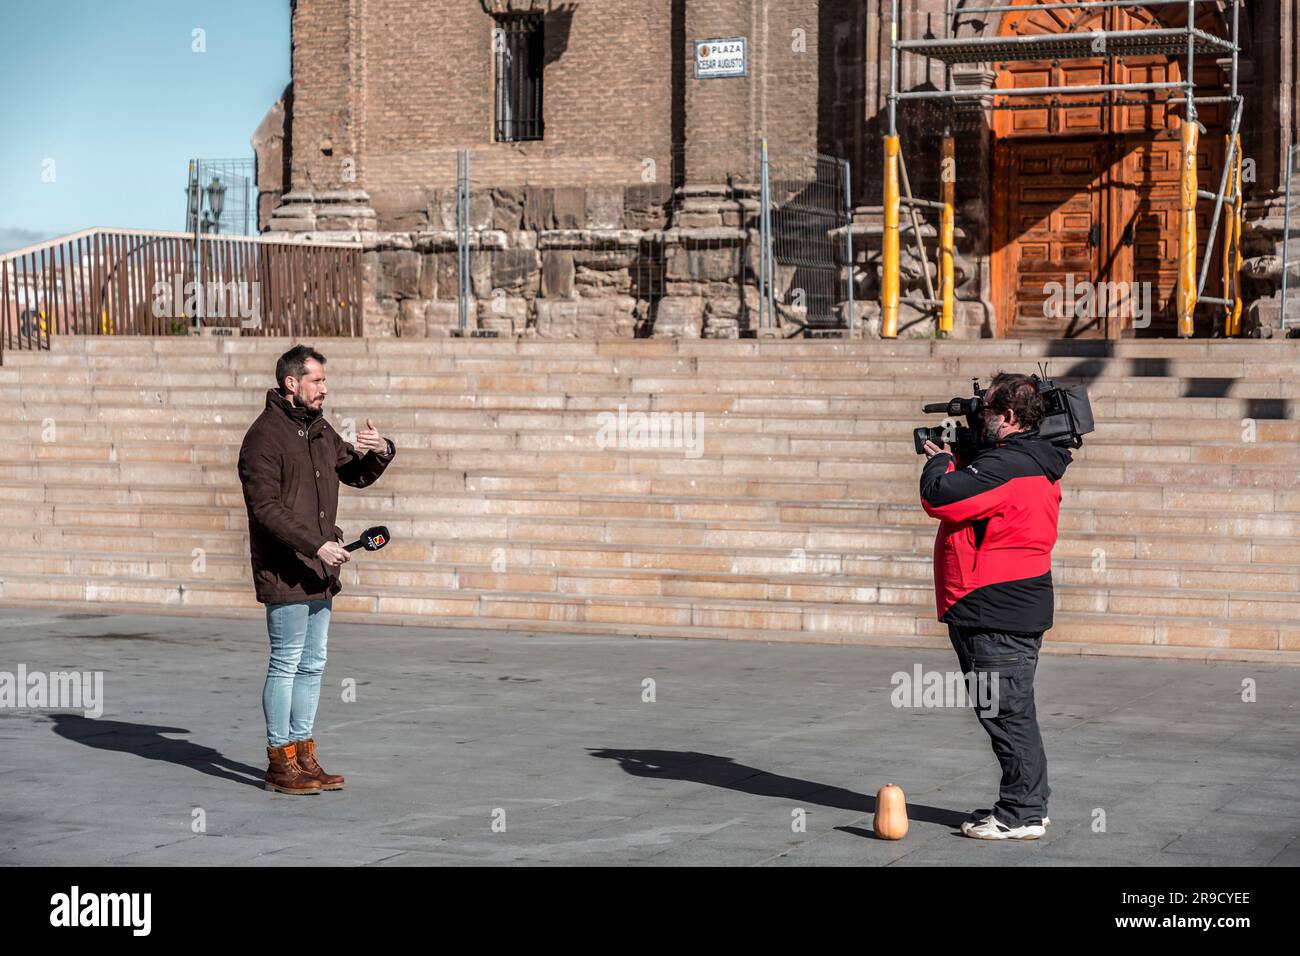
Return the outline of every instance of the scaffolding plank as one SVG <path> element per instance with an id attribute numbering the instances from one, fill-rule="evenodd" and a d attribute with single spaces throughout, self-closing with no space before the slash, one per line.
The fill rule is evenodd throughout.
<path id="1" fill-rule="evenodd" d="M 1218 54 L 1233 52 L 1233 43 L 1198 29 L 1169 29 L 1078 32 L 1074 33 L 944 39 L 901 40 L 898 44 L 898 50 L 923 55 L 950 64 L 1015 61 L 1090 59 L 1106 56 L 1126 57 L 1149 56 L 1181 56 L 1187 53 L 1189 32 L 1197 54 Z"/>

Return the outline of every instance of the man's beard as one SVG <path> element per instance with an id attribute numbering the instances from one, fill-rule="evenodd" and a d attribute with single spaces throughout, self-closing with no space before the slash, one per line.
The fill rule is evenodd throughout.
<path id="1" fill-rule="evenodd" d="M 322 413 L 322 408 L 319 407 L 313 408 L 304 404 L 296 393 L 289 393 L 287 397 L 291 406 L 303 409 L 307 417 L 311 419 L 319 417 Z"/>
<path id="2" fill-rule="evenodd" d="M 995 420 L 985 420 L 982 424 L 982 436 L 985 442 L 989 444 L 994 444 L 1000 441 L 1000 435 L 1001 423 Z"/>

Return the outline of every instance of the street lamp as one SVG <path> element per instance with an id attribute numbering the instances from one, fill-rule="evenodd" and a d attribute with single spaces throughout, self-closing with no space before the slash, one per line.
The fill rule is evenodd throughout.
<path id="1" fill-rule="evenodd" d="M 212 216 L 212 232 L 219 232 L 219 222 L 224 203 L 224 195 L 226 188 L 215 175 L 207 189 L 208 203 Z"/>
<path id="2" fill-rule="evenodd" d="M 199 210 L 201 202 L 201 191 L 196 177 L 192 180 L 186 189 L 188 201 L 188 206 L 187 229 L 191 228 L 195 228 L 199 218 Z"/>

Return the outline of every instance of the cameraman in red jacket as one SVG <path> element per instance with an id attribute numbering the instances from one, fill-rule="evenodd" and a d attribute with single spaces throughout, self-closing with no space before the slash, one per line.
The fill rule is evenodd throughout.
<path id="1" fill-rule="evenodd" d="M 924 444 L 928 460 L 921 475 L 920 492 L 924 511 L 940 520 L 934 551 L 934 575 L 939 620 L 946 623 L 963 672 L 977 685 L 997 688 L 995 715 L 976 714 L 991 740 L 1002 774 L 998 801 L 991 810 L 976 810 L 962 826 L 962 834 L 977 839 L 1037 839 L 1046 833 L 1049 789 L 1043 744 L 1036 717 L 1033 684 L 1043 633 L 1052 626 L 1054 600 L 1051 567 L 1061 495 L 1059 482 L 1072 458 L 1069 452 L 1040 438 L 1036 431 L 1045 411 L 1036 382 L 1029 376 L 1005 373 L 995 376 L 982 401 L 980 447 L 970 462 L 957 462 L 949 445 Z"/>

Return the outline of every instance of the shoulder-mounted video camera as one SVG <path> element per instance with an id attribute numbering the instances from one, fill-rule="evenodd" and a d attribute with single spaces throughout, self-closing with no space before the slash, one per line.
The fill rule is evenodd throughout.
<path id="1" fill-rule="evenodd" d="M 1044 406 L 1044 413 L 1035 434 L 1057 446 L 1067 448 L 1082 448 L 1082 436 L 1094 432 L 1094 422 L 1086 385 L 1060 387 L 1052 380 L 1031 374 L 1030 379 L 1036 383 Z M 922 411 L 928 414 L 945 414 L 952 418 L 964 418 L 965 422 L 948 423 L 942 426 L 914 428 L 914 445 L 917 454 L 925 454 L 924 444 L 928 441 L 940 446 L 946 442 L 952 447 L 956 455 L 967 460 L 987 444 L 983 439 L 981 414 L 985 406 L 984 397 L 987 390 L 980 387 L 978 379 L 973 379 L 973 398 L 953 398 L 945 403 L 925 404 Z"/>

